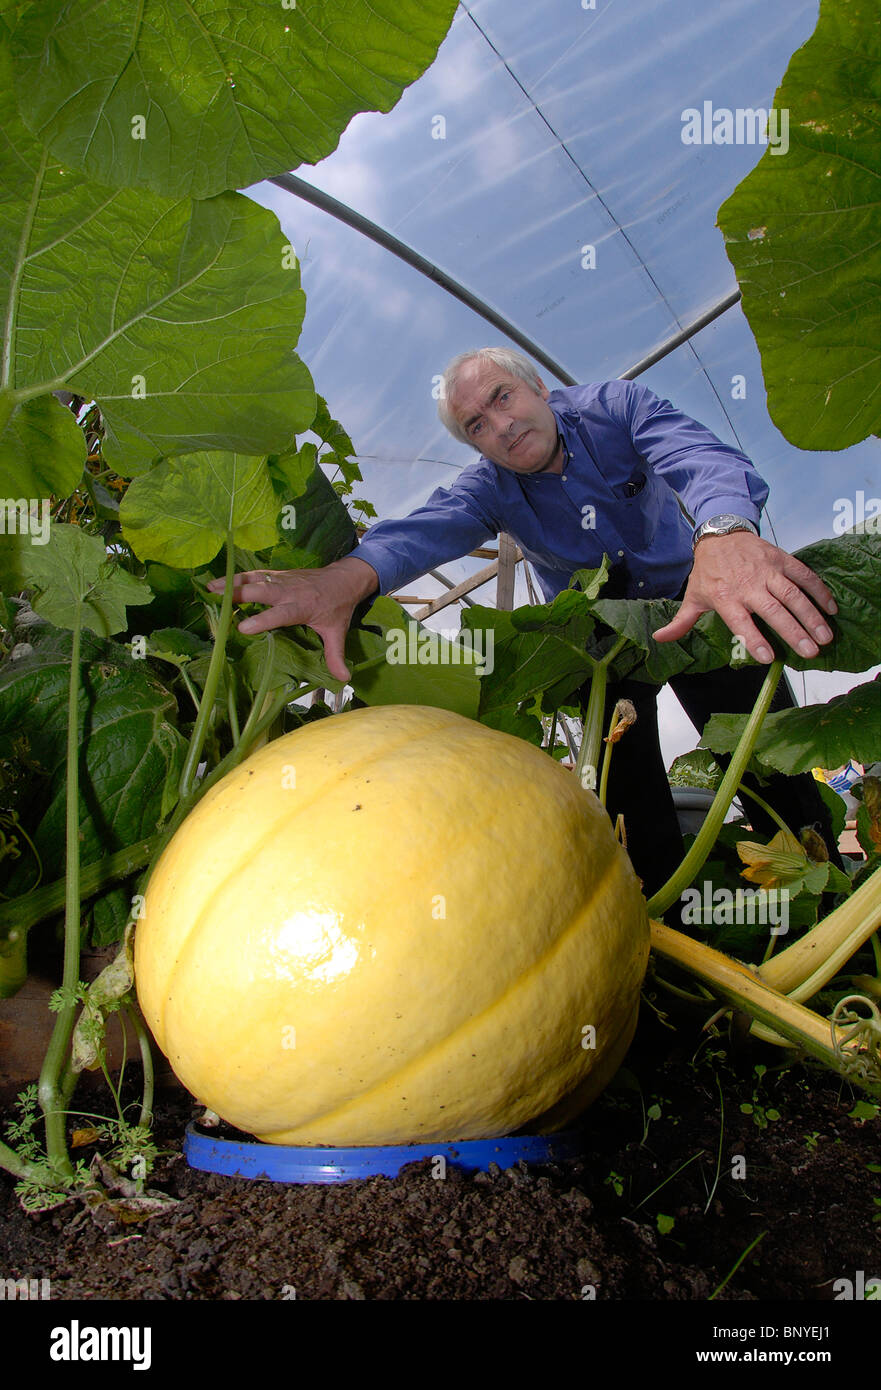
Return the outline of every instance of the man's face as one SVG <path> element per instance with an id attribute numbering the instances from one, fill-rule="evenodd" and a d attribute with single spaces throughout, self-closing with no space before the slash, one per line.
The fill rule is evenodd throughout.
<path id="1" fill-rule="evenodd" d="M 542 385 L 540 394 L 534 391 L 528 383 L 490 362 L 475 359 L 465 365 L 449 401 L 452 413 L 476 448 L 488 459 L 515 472 L 529 474 L 560 471 L 562 457 L 556 419 L 547 402 L 549 391 Z"/>

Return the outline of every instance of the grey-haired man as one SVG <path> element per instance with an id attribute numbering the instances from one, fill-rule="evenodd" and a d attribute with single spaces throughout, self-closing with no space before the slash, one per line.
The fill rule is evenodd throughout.
<path id="1" fill-rule="evenodd" d="M 475 447 L 482 456 L 405 518 L 378 523 L 350 555 L 321 570 L 236 575 L 235 600 L 268 604 L 265 611 L 239 625 L 247 633 L 303 622 L 323 637 L 328 668 L 340 680 L 349 676 L 342 649 L 353 611 L 370 594 L 390 592 L 437 565 L 466 554 L 502 530 L 512 534 L 534 569 L 546 599 L 566 588 L 575 569 L 598 566 L 605 552 L 613 563 L 607 594 L 623 597 L 682 597 L 677 617 L 653 635 L 659 642 L 678 640 L 706 610 L 716 610 L 758 663 L 769 663 L 773 655 L 754 618 L 759 617 L 788 644 L 810 657 L 833 636 L 823 615 L 837 612 L 833 595 L 809 568 L 757 534 L 768 489 L 749 458 L 638 383 L 617 380 L 549 391 L 528 359 L 509 349 L 488 347 L 453 359 L 442 378 L 439 415 L 453 435 Z M 631 852 L 650 892 L 679 843 L 659 750 L 653 689 L 643 686 L 631 691 L 640 705 L 640 735 L 626 738 L 614 758 L 609 810 L 623 809 L 629 823 Z M 675 680 L 672 685 L 699 729 L 713 710 L 750 708 L 761 673 L 750 669 Z M 791 785 L 780 784 L 790 815 L 828 826 L 814 788 L 800 784 L 794 804 Z M 658 796 L 646 798 L 647 777 Z M 792 702 L 784 689 L 777 704 Z"/>

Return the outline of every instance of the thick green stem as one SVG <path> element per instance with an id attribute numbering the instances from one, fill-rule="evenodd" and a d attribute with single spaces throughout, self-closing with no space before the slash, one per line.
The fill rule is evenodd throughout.
<path id="1" fill-rule="evenodd" d="M 691 883 L 704 864 L 715 842 L 750 758 L 763 721 L 771 703 L 783 670 L 783 661 L 775 660 L 770 667 L 759 695 L 705 820 L 691 848 L 676 871 L 647 904 L 650 915 L 659 916 L 671 906 Z"/>
<path id="2" fill-rule="evenodd" d="M 0 999 L 13 997 L 23 985 L 27 977 L 27 934 L 22 928 L 11 930 L 0 951 Z"/>
<path id="3" fill-rule="evenodd" d="M 8 1171 L 21 1180 L 29 1180 L 38 1184 L 42 1187 L 46 1187 L 46 1172 L 31 1162 L 21 1157 L 4 1143 L 0 1141 L 0 1166 Z"/>
<path id="4" fill-rule="evenodd" d="M 233 672 L 230 671 L 227 692 L 227 701 L 228 717 L 232 739 L 234 744 L 238 743 L 240 736 L 240 728 L 236 706 L 235 691 L 235 682 Z"/>
<path id="5" fill-rule="evenodd" d="M 607 736 L 605 743 L 598 796 L 605 808 L 606 802 L 608 781 L 614 745 L 613 735 L 619 722 L 618 710 L 621 702 L 615 706 L 610 722 Z"/>
<path id="6" fill-rule="evenodd" d="M 183 683 L 191 698 L 197 714 L 198 715 L 200 704 L 199 696 L 190 679 L 184 667 L 180 666 L 178 669 Z"/>
<path id="7" fill-rule="evenodd" d="M 3 923 L 0 929 L 0 939 L 13 940 L 13 932 L 25 932 L 38 922 L 60 911 L 64 907 L 66 892 L 66 880 L 58 880 L 3 905 Z M 154 835 L 80 870 L 80 890 L 82 898 L 87 898 L 117 879 L 127 877 L 151 861 L 161 836 Z"/>
<path id="8" fill-rule="evenodd" d="M 587 709 L 582 731 L 581 745 L 575 769 L 576 776 L 583 787 L 593 790 L 597 788 L 597 775 L 603 739 L 602 727 L 609 667 L 619 653 L 627 644 L 627 637 L 618 638 L 608 652 L 598 662 L 590 659 L 593 670 Z"/>
<path id="9" fill-rule="evenodd" d="M 267 634 L 267 642 L 257 687 L 251 707 L 243 729 L 240 736 L 236 741 L 237 747 L 240 742 L 248 744 L 254 727 L 263 713 L 267 697 L 272 668 L 274 645 L 274 635 L 271 630 Z"/>
<path id="10" fill-rule="evenodd" d="M 65 992 L 65 1001 L 57 1016 L 38 1082 L 38 1096 L 45 1118 L 47 1158 L 60 1174 L 74 1176 L 67 1150 L 64 1111 L 60 1080 L 75 1021 L 76 1003 L 73 997 L 79 974 L 80 950 L 79 806 L 78 781 L 79 739 L 79 713 L 78 708 L 82 619 L 82 608 L 78 605 L 72 636 L 68 709 L 66 784 L 66 868 L 65 931 L 62 988 Z"/>
<path id="11" fill-rule="evenodd" d="M 843 903 L 802 937 L 759 968 L 762 978 L 782 992 L 798 1000 L 809 998 L 824 986 L 876 931 L 881 920 L 881 868 L 874 871 Z"/>
<path id="12" fill-rule="evenodd" d="M 881 1096 L 881 1079 L 868 1067 L 862 1072 L 849 1066 L 859 1060 L 858 1049 L 842 1045 L 847 1031 L 841 1028 L 834 1029 L 828 1020 L 779 993 L 752 970 L 727 956 L 653 919 L 650 924 L 652 949 L 675 963 L 709 987 L 714 993 L 828 1067 L 864 1088 L 874 1096 Z"/>
<path id="13" fill-rule="evenodd" d="M 221 671 L 225 658 L 225 648 L 231 622 L 233 599 L 233 582 L 235 570 L 235 552 L 231 537 L 227 537 L 225 586 L 218 625 L 207 675 L 179 787 L 180 800 L 186 802 L 192 791 L 214 704 Z"/>
<path id="14" fill-rule="evenodd" d="M 587 709 L 582 731 L 582 739 L 575 770 L 575 774 L 581 786 L 589 790 L 595 790 L 597 785 L 597 772 L 602 744 L 602 723 L 604 711 L 607 682 L 607 666 L 603 663 L 594 663 L 594 672 L 591 682 Z"/>
<path id="15" fill-rule="evenodd" d="M 152 1116 L 154 1089 L 154 1068 L 152 1051 L 147 1030 L 137 1004 L 133 1001 L 126 1005 L 126 1012 L 132 1023 L 138 1039 L 144 1075 L 143 1093 L 138 1123 L 140 1127 L 149 1128 L 152 1123 Z"/>

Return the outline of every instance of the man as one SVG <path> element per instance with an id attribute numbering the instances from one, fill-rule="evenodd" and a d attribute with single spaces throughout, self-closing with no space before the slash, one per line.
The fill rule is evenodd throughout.
<path id="1" fill-rule="evenodd" d="M 788 644 L 809 657 L 833 637 L 823 615 L 837 612 L 833 596 L 812 570 L 758 535 L 759 518 L 769 490 L 747 457 L 637 383 L 611 381 L 549 392 L 529 360 L 506 348 L 487 348 L 455 358 L 442 377 L 439 416 L 454 435 L 481 450 L 481 458 L 409 516 L 374 526 L 354 552 L 322 570 L 238 574 L 234 594 L 236 601 L 266 603 L 266 611 L 239 624 L 244 634 L 304 622 L 322 636 L 328 668 L 339 680 L 349 677 L 342 649 L 354 608 L 374 592 L 388 593 L 439 564 L 465 554 L 503 529 L 513 536 L 534 568 L 547 600 L 567 587 L 574 569 L 597 566 L 605 552 L 613 563 L 606 595 L 626 597 L 683 597 L 676 619 L 653 635 L 660 642 L 678 640 L 707 610 L 716 610 L 757 661 L 768 664 L 774 657 L 754 620 L 757 615 Z M 626 813 L 632 856 L 649 892 L 654 891 L 680 845 L 657 739 L 653 690 L 631 681 L 625 691 L 640 703 L 639 736 L 627 735 L 613 756 L 608 809 Z M 712 709 L 750 709 L 758 673 L 724 671 L 724 694 L 717 678 L 693 677 L 672 684 L 700 729 Z M 626 689 L 610 691 L 610 702 Z"/>

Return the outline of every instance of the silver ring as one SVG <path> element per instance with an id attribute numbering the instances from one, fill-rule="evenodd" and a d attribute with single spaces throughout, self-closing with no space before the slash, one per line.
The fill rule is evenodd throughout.
<path id="1" fill-rule="evenodd" d="M 272 575 L 266 574 L 264 577 L 264 583 L 270 583 L 274 582 Z"/>

